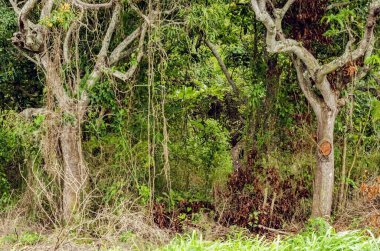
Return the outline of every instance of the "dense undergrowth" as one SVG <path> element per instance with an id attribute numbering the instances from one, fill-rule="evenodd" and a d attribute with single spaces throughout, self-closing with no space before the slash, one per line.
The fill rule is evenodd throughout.
<path id="1" fill-rule="evenodd" d="M 315 219 L 308 222 L 302 231 L 298 233 L 289 233 L 289 235 L 274 235 L 270 237 L 263 235 L 253 235 L 241 229 L 236 229 L 229 234 L 225 236 L 217 238 L 205 238 L 199 231 L 195 230 L 186 234 L 174 236 L 172 240 L 167 239 L 162 242 L 153 239 L 143 238 L 129 231 L 121 233 L 113 239 L 101 238 L 96 239 L 83 236 L 66 240 L 60 248 L 56 244 L 58 235 L 46 232 L 27 231 L 9 234 L 0 238 L 0 250 L 53 250 L 55 246 L 59 250 L 90 250 L 113 251 L 131 250 L 178 251 L 242 251 L 246 250 L 281 251 L 306 250 L 315 251 L 337 251 L 344 250 L 373 251 L 380 250 L 380 239 L 374 236 L 370 230 L 351 230 L 338 232 L 330 225 L 322 219 Z"/>

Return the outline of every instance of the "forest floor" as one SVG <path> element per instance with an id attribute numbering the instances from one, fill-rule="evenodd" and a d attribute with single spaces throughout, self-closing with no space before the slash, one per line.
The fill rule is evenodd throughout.
<path id="1" fill-rule="evenodd" d="M 48 224 L 34 220 L 27 221 L 25 215 L 25 205 L 0 216 L 0 250 L 33 250 L 38 251 L 51 250 L 74 251 L 88 250 L 102 251 L 143 250 L 170 251 L 194 251 L 203 250 L 207 251 L 272 250 L 288 251 L 297 250 L 319 250 L 323 251 L 344 250 L 380 250 L 380 196 L 373 196 L 373 191 L 378 192 L 377 185 L 361 185 L 361 195 L 350 201 L 332 220 L 332 225 L 321 219 L 316 219 L 305 222 L 296 222 L 284 224 L 282 229 L 274 229 L 260 225 L 253 227 L 250 232 L 247 228 L 232 226 L 224 226 L 217 223 L 210 210 L 210 205 L 203 203 L 182 204 L 189 208 L 195 206 L 188 215 L 184 214 L 173 213 L 173 218 L 169 219 L 169 225 L 165 225 L 169 215 L 165 215 L 158 209 L 152 214 L 140 207 L 133 209 L 129 205 L 100 210 L 92 219 L 80 218 L 73 223 L 63 226 Z M 206 211 L 198 210 L 198 206 L 207 209 Z M 154 215 L 149 220 L 147 215 Z"/>
<path id="2" fill-rule="evenodd" d="M 20 219 L 3 219 L 1 223 L 0 236 L 0 250 L 51 250 L 74 251 L 88 250 L 101 251 L 142 250 L 173 251 L 179 250 L 186 251 L 204 250 L 208 251 L 221 250 L 231 251 L 240 250 L 322 250 L 330 251 L 335 250 L 380 250 L 380 238 L 377 237 L 368 229 L 338 231 L 323 220 L 317 220 L 307 223 L 300 232 L 283 234 L 256 235 L 238 228 L 223 228 L 217 229 L 215 225 L 206 231 L 199 229 L 193 229 L 181 234 L 170 234 L 166 231 L 152 227 L 149 231 L 155 232 L 150 234 L 144 233 L 122 232 L 117 234 L 111 231 L 102 236 L 96 237 L 84 234 L 78 234 L 78 229 L 70 228 L 63 228 L 59 230 L 45 230 L 36 226 L 32 227 Z"/>

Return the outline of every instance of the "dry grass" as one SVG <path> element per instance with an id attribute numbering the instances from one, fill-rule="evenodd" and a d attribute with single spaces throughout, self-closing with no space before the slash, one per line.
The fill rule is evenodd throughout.
<path id="1" fill-rule="evenodd" d="M 356 189 L 353 193 L 351 200 L 349 200 L 344 210 L 338 213 L 338 217 L 335 222 L 334 227 L 340 230 L 363 228 L 370 228 L 373 233 L 379 236 L 380 234 L 380 188 L 380 181 L 379 176 L 366 183 L 362 184 L 360 189 Z"/>
<path id="2" fill-rule="evenodd" d="M 71 250 L 75 251 L 86 250 L 144 250 L 153 249 L 155 246 L 164 244 L 170 241 L 170 234 L 166 231 L 159 229 L 147 219 L 145 210 L 136 211 L 138 210 L 133 210 L 127 205 L 116 208 L 103 209 L 92 218 L 81 218 L 69 225 L 58 227 L 45 226 L 41 224 L 33 223 L 28 222 L 22 210 L 15 210 L 2 217 L 0 227 L 0 250 L 62 250 L 66 251 Z"/>

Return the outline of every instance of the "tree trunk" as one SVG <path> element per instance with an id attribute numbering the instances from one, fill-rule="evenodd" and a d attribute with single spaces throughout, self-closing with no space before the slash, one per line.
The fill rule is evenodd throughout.
<path id="1" fill-rule="evenodd" d="M 81 137 L 80 126 L 77 120 L 75 123 L 65 122 L 63 126 L 60 138 L 61 147 L 63 162 L 63 217 L 66 222 L 68 222 L 79 208 L 80 204 L 80 199 L 82 191 L 85 186 L 86 182 L 86 172 L 85 165 L 83 160 L 81 142 Z"/>
<path id="2" fill-rule="evenodd" d="M 326 108 L 321 110 L 320 114 L 317 114 L 318 122 L 318 130 L 317 134 L 318 140 L 317 157 L 317 163 L 315 171 L 314 188 L 312 211 L 312 217 L 322 217 L 329 218 L 331 214 L 331 210 L 333 197 L 334 181 L 334 150 L 333 143 L 334 127 L 337 111 L 331 111 Z"/>

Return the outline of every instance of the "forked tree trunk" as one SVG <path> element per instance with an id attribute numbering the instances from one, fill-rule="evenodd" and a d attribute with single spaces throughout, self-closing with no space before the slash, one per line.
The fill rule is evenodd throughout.
<path id="1" fill-rule="evenodd" d="M 63 162 L 63 195 L 62 193 L 63 201 L 63 218 L 67 223 L 77 211 L 80 208 L 81 196 L 86 183 L 86 178 L 87 176 L 82 154 L 81 140 L 80 125 L 76 122 L 72 124 L 69 122 L 64 122 L 60 138 L 61 147 Z"/>
<path id="2" fill-rule="evenodd" d="M 317 136 L 318 144 L 316 156 L 317 161 L 316 165 L 314 183 L 314 189 L 312 211 L 312 217 L 330 217 L 332 204 L 334 184 L 334 147 L 333 143 L 334 137 L 334 128 L 337 112 L 325 109 L 321 109 L 321 114 L 317 114 L 318 124 L 318 129 Z"/>
<path id="3" fill-rule="evenodd" d="M 59 135 L 61 153 L 61 157 L 63 162 L 62 173 L 62 203 L 63 219 L 65 222 L 69 222 L 74 214 L 78 211 L 80 205 L 83 189 L 86 184 L 86 170 L 82 152 L 80 122 L 84 116 L 86 107 L 81 107 L 82 110 L 78 109 L 77 101 L 74 100 L 69 97 L 62 87 L 63 80 L 59 73 L 59 56 L 54 57 L 54 61 L 50 61 L 47 56 L 42 59 L 47 72 L 47 81 L 53 89 L 57 107 L 65 115 L 61 118 L 62 126 Z"/>

